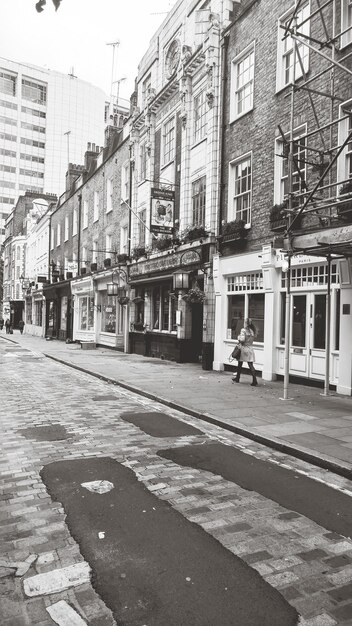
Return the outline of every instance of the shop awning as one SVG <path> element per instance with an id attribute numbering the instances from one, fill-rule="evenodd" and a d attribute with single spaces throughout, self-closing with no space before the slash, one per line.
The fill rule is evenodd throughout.
<path id="1" fill-rule="evenodd" d="M 45 298 L 50 300 L 57 299 L 62 297 L 71 295 L 71 288 L 70 281 L 64 281 L 60 283 L 53 283 L 49 285 L 43 285 L 43 294 Z"/>

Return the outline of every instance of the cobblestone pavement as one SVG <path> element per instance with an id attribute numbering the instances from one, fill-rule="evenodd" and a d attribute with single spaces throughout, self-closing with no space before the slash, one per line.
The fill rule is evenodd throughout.
<path id="1" fill-rule="evenodd" d="M 256 569 L 267 582 L 279 590 L 301 615 L 300 626 L 352 625 L 352 541 L 330 532 L 303 516 L 285 509 L 274 502 L 211 473 L 178 466 L 156 454 L 159 449 L 214 440 L 239 448 L 248 454 L 296 470 L 352 495 L 350 481 L 226 431 L 183 414 L 47 359 L 41 355 L 18 346 L 0 344 L 1 379 L 0 384 L 2 403 L 0 417 L 2 437 L 0 442 L 1 498 L 0 517 L 0 604 L 1 626 L 48 625 L 54 624 L 47 609 L 60 604 L 72 607 L 78 617 L 91 626 L 109 626 L 115 623 L 109 610 L 96 594 L 89 581 L 60 592 L 31 597 L 24 593 L 24 582 L 37 574 L 50 572 L 84 563 L 78 546 L 66 527 L 63 509 L 49 497 L 39 475 L 42 466 L 54 461 L 86 457 L 109 456 L 131 468 L 142 482 L 161 499 L 168 501 L 188 519 L 198 524 L 230 550 Z M 120 419 L 121 412 L 143 409 L 168 413 L 202 430 L 202 435 L 159 439 L 146 434 L 132 424 Z"/>

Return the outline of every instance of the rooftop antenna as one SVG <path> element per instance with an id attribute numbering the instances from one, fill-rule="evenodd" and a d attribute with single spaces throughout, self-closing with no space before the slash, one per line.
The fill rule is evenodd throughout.
<path id="1" fill-rule="evenodd" d="M 77 78 L 77 77 L 74 73 L 74 66 L 71 66 L 70 71 L 68 75 L 69 76 L 72 78 Z"/>

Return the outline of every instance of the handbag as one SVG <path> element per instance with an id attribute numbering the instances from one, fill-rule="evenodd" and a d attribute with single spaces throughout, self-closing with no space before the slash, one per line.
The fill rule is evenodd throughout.
<path id="1" fill-rule="evenodd" d="M 236 344 L 229 358 L 230 361 L 236 360 L 240 360 L 241 354 L 241 349 L 239 345 L 237 344 Z"/>

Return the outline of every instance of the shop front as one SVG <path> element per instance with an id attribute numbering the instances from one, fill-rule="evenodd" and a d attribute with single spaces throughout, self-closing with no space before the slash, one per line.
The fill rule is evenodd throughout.
<path id="1" fill-rule="evenodd" d="M 96 336 L 95 332 L 96 324 L 96 314 L 95 297 L 92 278 L 92 276 L 81 278 L 77 278 L 71 282 L 72 298 L 74 314 L 73 335 L 73 341 L 96 342 Z"/>
<path id="2" fill-rule="evenodd" d="M 277 251 L 269 245 L 263 247 L 261 253 L 214 258 L 214 280 L 216 299 L 216 320 L 214 370 L 234 369 L 236 364 L 228 361 L 244 319 L 251 317 L 257 329 L 257 337 L 254 344 L 256 359 L 255 366 L 265 380 L 272 380 L 285 375 L 285 350 L 286 306 L 288 271 L 287 257 L 284 251 Z M 349 260 L 336 256 L 327 261 L 326 257 L 312 256 L 296 253 L 291 256 L 290 281 L 290 301 L 289 376 L 319 382 L 322 386 L 326 375 L 327 309 L 329 301 L 329 382 L 343 393 L 350 393 L 351 385 L 341 385 L 341 379 L 344 375 L 341 366 L 341 358 L 350 362 L 350 346 L 343 340 L 342 324 L 347 327 L 351 296 L 351 272 Z M 328 301 L 327 294 L 328 289 L 330 296 Z"/>
<path id="3" fill-rule="evenodd" d="M 130 324 L 130 351 L 145 356 L 171 360 L 178 362 L 201 362 L 205 352 L 204 326 L 212 296 L 208 273 L 204 269 L 209 260 L 209 245 L 180 249 L 176 252 L 160 254 L 145 260 L 132 263 L 129 267 L 129 278 L 131 289 Z"/>
<path id="4" fill-rule="evenodd" d="M 110 271 L 95 274 L 93 280 L 96 293 L 96 304 L 97 308 L 96 317 L 96 340 L 97 344 L 108 347 L 127 352 L 128 350 L 128 328 L 129 300 L 127 283 L 126 281 L 127 275 L 126 271 L 120 268 L 115 268 Z"/>
<path id="5" fill-rule="evenodd" d="M 65 341 L 73 339 L 73 326 L 74 310 L 72 306 L 71 287 L 70 281 L 61 281 L 63 282 L 53 283 L 43 287 L 43 294 L 46 300 L 45 329 L 45 336 Z"/>
<path id="6" fill-rule="evenodd" d="M 44 323 L 45 315 L 43 315 L 45 301 L 44 301 L 42 288 L 41 289 L 33 290 L 29 295 L 26 295 L 25 302 L 25 332 L 30 335 L 42 337 L 45 333 L 45 327 Z"/>

